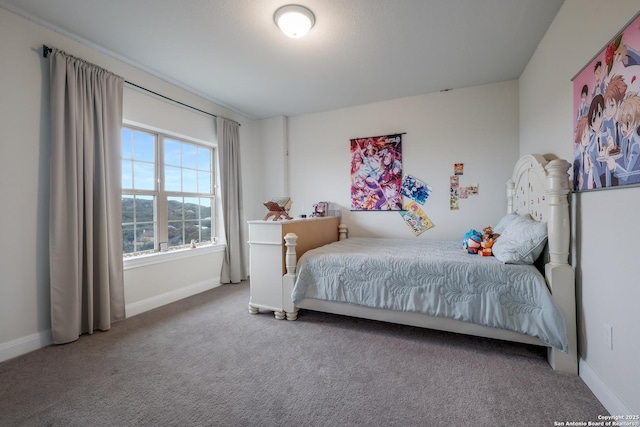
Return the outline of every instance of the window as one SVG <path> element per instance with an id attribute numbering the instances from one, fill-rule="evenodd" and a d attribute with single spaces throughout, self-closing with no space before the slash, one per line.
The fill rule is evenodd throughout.
<path id="1" fill-rule="evenodd" d="M 214 148 L 203 144 L 131 127 L 122 127 L 122 215 L 123 255 L 134 255 L 158 250 L 160 242 L 166 242 L 169 249 L 181 248 L 193 244 L 209 243 L 215 240 L 215 221 Z"/>

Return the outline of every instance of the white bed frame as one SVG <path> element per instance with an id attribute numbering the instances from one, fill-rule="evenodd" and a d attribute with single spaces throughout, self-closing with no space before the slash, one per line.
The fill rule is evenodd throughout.
<path id="1" fill-rule="evenodd" d="M 568 170 L 571 165 L 564 160 L 557 159 L 549 160 L 540 155 L 524 155 L 516 164 L 512 178 L 507 183 L 507 213 L 530 214 L 534 219 L 547 222 L 548 232 L 548 244 L 544 254 L 546 262 L 544 269 L 545 278 L 554 300 L 565 319 L 569 344 L 569 354 L 550 347 L 536 338 L 509 331 L 446 318 L 434 317 L 418 313 L 393 311 L 312 299 L 305 299 L 294 305 L 290 298 L 295 280 L 297 258 L 296 249 L 298 235 L 289 232 L 284 238 L 286 247 L 285 261 L 286 271 L 282 281 L 285 313 L 288 320 L 296 320 L 299 308 L 452 332 L 543 346 L 547 347 L 548 360 L 553 369 L 574 374 L 578 372 L 577 354 L 575 292 L 574 269 L 568 262 L 570 239 L 570 220 L 568 200 L 569 186 Z M 341 224 L 339 232 L 340 240 L 346 238 L 346 227 Z M 305 241 L 308 248 L 311 242 Z"/>

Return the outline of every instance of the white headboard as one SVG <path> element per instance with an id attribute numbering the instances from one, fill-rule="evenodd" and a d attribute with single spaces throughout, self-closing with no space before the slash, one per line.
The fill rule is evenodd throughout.
<path id="1" fill-rule="evenodd" d="M 528 213 L 535 219 L 539 221 L 547 221 L 548 211 L 546 198 L 547 176 L 545 168 L 548 162 L 543 156 L 537 155 L 526 155 L 519 160 L 514 168 L 513 175 L 507 186 L 513 185 L 512 205 L 509 212 L 515 212 L 521 215 Z"/>
<path id="2" fill-rule="evenodd" d="M 543 155 L 529 154 L 521 157 L 515 166 L 512 177 L 507 183 L 507 194 L 508 204 L 507 213 L 515 212 L 521 215 L 528 214 L 536 220 L 547 222 L 548 237 L 549 263 L 556 265 L 563 265 L 568 264 L 568 260 L 570 240 L 570 222 L 568 198 L 569 188 L 569 177 L 568 172 L 570 165 L 567 161 L 559 159 L 547 160 Z"/>

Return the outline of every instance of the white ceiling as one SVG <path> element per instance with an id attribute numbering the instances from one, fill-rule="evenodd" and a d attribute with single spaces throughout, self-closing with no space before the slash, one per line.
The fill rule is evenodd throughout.
<path id="1" fill-rule="evenodd" d="M 230 109 L 256 119 L 281 115 L 294 116 L 398 98 L 514 79 L 519 77 L 562 4 L 564 0 L 291 0 L 88 0 L 0 0 L 0 6 L 80 41 Z M 314 12 L 317 23 L 303 39 L 291 39 L 283 35 L 273 23 L 276 8 L 289 3 L 303 4 Z"/>

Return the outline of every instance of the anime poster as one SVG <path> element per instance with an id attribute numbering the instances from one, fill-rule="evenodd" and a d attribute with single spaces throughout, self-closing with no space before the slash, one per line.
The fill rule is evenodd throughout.
<path id="1" fill-rule="evenodd" d="M 405 210 L 400 212 L 400 214 L 403 218 L 408 226 L 416 237 L 425 231 L 433 227 L 433 223 L 431 221 L 420 207 L 415 201 L 411 201 L 405 206 Z"/>
<path id="2" fill-rule="evenodd" d="M 401 148 L 402 134 L 352 139 L 350 143 L 351 159 L 351 210 L 358 210 L 375 211 L 392 210 L 402 211 L 402 196 L 401 192 L 402 180 L 402 153 Z"/>
<path id="3" fill-rule="evenodd" d="M 617 187 L 640 184 L 640 15 L 639 13 L 573 80 L 574 178 L 574 190 L 582 191 Z"/>
<path id="4" fill-rule="evenodd" d="M 406 175 L 402 182 L 402 195 L 410 198 L 414 200 L 419 204 L 424 205 L 431 192 L 433 191 L 433 187 L 427 184 L 411 175 Z"/>

